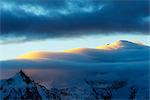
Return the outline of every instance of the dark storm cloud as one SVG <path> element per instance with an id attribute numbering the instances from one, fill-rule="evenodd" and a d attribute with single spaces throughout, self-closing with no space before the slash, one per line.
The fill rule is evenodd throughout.
<path id="1" fill-rule="evenodd" d="M 91 0 L 81 0 L 83 1 L 77 0 L 29 0 L 31 1 L 23 0 L 0 0 L 1 5 L 1 37 L 4 42 L 8 41 L 11 37 L 20 38 L 19 41 L 36 40 L 49 38 L 62 37 L 73 37 L 85 35 L 100 34 L 112 34 L 115 32 L 123 32 L 135 34 L 148 34 L 149 29 L 148 27 L 150 18 L 148 0 L 131 0 L 133 1 L 127 0 L 123 1 L 119 0 L 101 0 L 97 1 Z"/>

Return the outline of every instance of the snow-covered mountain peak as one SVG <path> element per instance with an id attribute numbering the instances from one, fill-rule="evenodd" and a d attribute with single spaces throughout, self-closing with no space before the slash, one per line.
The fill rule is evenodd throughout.
<path id="1" fill-rule="evenodd" d="M 118 40 L 120 41 L 116 41 L 112 43 L 101 46 L 96 47 L 99 49 L 108 50 L 124 49 L 137 49 L 146 47 L 146 46 L 140 43 L 127 41 L 128 40 Z"/>
<path id="2" fill-rule="evenodd" d="M 32 80 L 21 70 L 17 73 L 16 74 L 16 75 L 11 78 L 15 80 L 15 81 L 24 82 L 27 84 L 33 83 L 32 82 Z"/>
<path id="3" fill-rule="evenodd" d="M 72 49 L 64 50 L 64 52 L 48 52 L 42 51 L 44 52 L 39 51 L 41 52 L 30 52 L 22 55 L 16 58 L 17 60 L 20 59 L 35 60 L 48 60 L 52 58 L 54 59 L 55 58 L 59 58 L 57 59 L 64 58 L 69 58 L 67 57 L 71 58 L 67 55 L 72 54 L 82 54 L 86 52 L 86 53 L 89 52 L 101 52 L 102 49 L 102 51 L 113 50 L 121 50 L 136 49 L 145 49 L 149 48 L 149 47 L 140 43 L 127 41 L 128 40 L 120 40 L 109 44 L 101 45 L 103 46 L 98 46 L 95 48 L 76 48 Z M 72 57 L 75 55 L 70 56 Z"/>
<path id="4" fill-rule="evenodd" d="M 111 44 L 116 44 L 114 43 L 119 44 L 123 46 L 127 46 L 138 45 L 143 45 L 137 42 L 132 42 L 125 40 L 120 40 L 118 41 L 117 41 Z"/>
<path id="5" fill-rule="evenodd" d="M 43 86 L 40 85 L 36 83 L 32 80 L 22 71 L 19 72 L 14 76 L 8 79 L 0 80 L 0 100 L 2 99 L 10 100 L 14 99 L 12 100 L 49 100 L 49 99 L 51 95 L 47 89 Z M 52 96 L 51 98 L 53 98 Z"/>

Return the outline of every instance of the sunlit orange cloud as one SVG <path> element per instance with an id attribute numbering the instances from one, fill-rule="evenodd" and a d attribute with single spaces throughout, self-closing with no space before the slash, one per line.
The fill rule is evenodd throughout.
<path id="1" fill-rule="evenodd" d="M 50 59 L 56 57 L 62 56 L 62 55 L 66 53 L 64 52 L 40 52 L 32 51 L 34 52 L 30 52 L 17 57 L 16 59 L 27 59 L 31 60 L 44 59 Z"/>
<path id="2" fill-rule="evenodd" d="M 52 52 L 53 53 L 49 52 L 30 52 L 26 54 L 20 55 L 22 56 L 17 57 L 17 59 L 27 59 L 31 60 L 42 59 L 47 59 L 52 58 L 57 56 L 61 56 L 58 54 L 65 53 L 81 53 L 87 50 L 89 50 L 89 48 L 76 48 L 72 49 L 65 50 L 62 52 L 57 53 L 59 52 L 56 53 Z M 114 43 L 109 45 L 100 46 L 96 47 L 97 49 L 108 50 L 116 49 L 122 47 L 120 46 L 122 45 L 117 42 Z"/>
<path id="3" fill-rule="evenodd" d="M 17 59 L 33 59 L 34 61 L 34 59 L 47 58 L 50 53 L 48 52 L 30 52 L 26 54 L 24 54 L 16 58 Z"/>
<path id="4" fill-rule="evenodd" d="M 96 47 L 97 49 L 108 50 L 112 50 L 117 49 L 123 47 L 121 43 L 117 41 L 118 42 L 115 42 L 111 44 L 107 44 L 102 46 L 98 46 Z"/>
<path id="5" fill-rule="evenodd" d="M 79 54 L 77 53 L 82 53 L 88 50 L 92 50 L 90 49 L 94 50 L 91 48 L 76 48 L 72 49 L 65 50 L 62 52 L 30 52 L 26 54 L 22 55 L 16 58 L 19 59 L 32 59 L 30 60 L 39 59 L 48 59 L 59 56 L 62 56 L 62 54 L 69 53 L 75 53 Z M 123 47 L 124 46 L 122 42 L 123 41 L 117 41 L 110 44 L 107 44 L 102 46 L 98 46 L 97 45 L 96 50 L 115 50 Z M 137 44 L 143 44 L 141 43 L 137 42 L 139 43 Z"/>
<path id="6" fill-rule="evenodd" d="M 88 49 L 86 48 L 76 48 L 72 49 L 64 50 L 64 52 L 69 53 L 80 53 Z"/>
<path id="7" fill-rule="evenodd" d="M 15 59 L 27 59 L 31 60 L 42 59 L 49 59 L 55 57 L 63 55 L 61 54 L 70 53 L 80 53 L 88 49 L 86 48 L 77 48 L 73 49 L 65 50 L 62 52 L 33 52 L 35 51 L 27 53 L 20 56 Z"/>

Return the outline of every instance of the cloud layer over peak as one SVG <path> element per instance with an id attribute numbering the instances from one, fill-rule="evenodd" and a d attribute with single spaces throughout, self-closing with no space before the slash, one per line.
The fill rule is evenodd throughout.
<path id="1" fill-rule="evenodd" d="M 108 1 L 104 0 L 99 1 L 97 0 L 82 0 L 84 1 L 76 0 L 36 0 L 32 0 L 28 1 L 24 0 L 20 1 L 20 0 L 0 0 L 1 6 L 1 34 L 0 38 L 4 41 L 8 41 L 10 37 L 16 38 L 20 41 L 34 40 L 50 38 L 65 37 L 73 37 L 85 35 L 100 34 L 104 34 L 106 33 L 113 34 L 113 32 L 130 32 L 142 34 L 148 34 L 149 28 L 148 29 L 149 23 L 149 9 L 148 0 L 135 0 L 131 1 L 109 0 Z"/>

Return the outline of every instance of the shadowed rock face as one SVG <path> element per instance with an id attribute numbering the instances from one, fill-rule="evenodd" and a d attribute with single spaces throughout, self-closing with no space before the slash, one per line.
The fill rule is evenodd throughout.
<path id="1" fill-rule="evenodd" d="M 19 73 L 19 74 L 25 83 L 30 84 L 32 81 L 29 77 L 25 75 L 25 74 L 21 69 Z"/>

